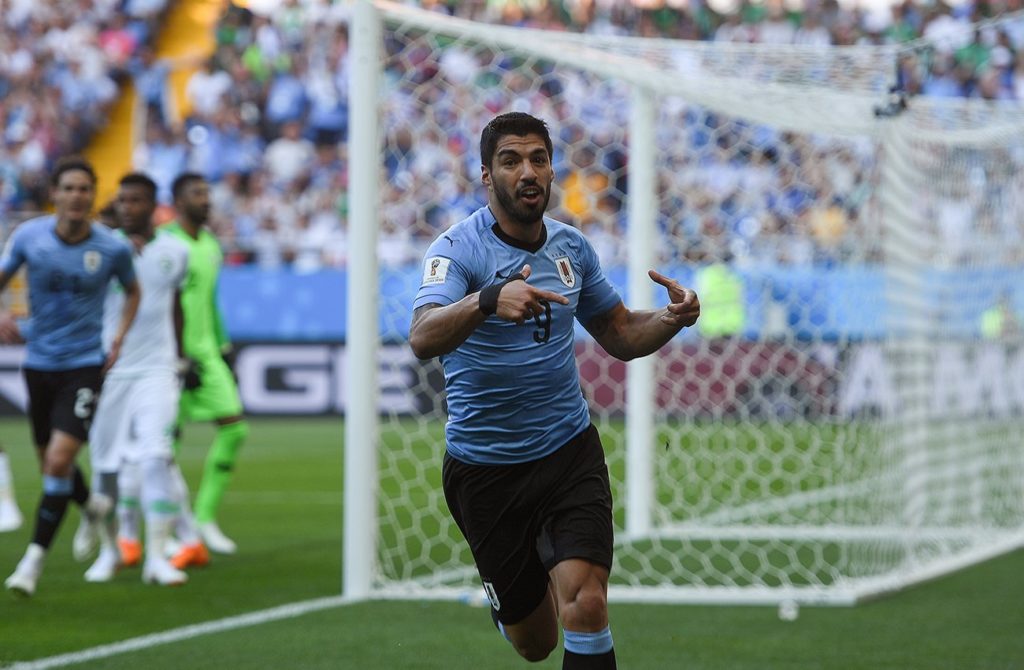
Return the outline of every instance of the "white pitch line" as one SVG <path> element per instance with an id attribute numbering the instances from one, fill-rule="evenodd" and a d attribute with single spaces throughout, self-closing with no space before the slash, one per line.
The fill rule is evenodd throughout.
<path id="1" fill-rule="evenodd" d="M 354 602 L 343 596 L 334 596 L 293 603 L 236 616 L 168 630 L 82 650 L 6 666 L 6 670 L 43 670 L 77 664 L 190 639 L 209 634 L 232 630 L 300 616 L 309 613 L 337 607 Z"/>

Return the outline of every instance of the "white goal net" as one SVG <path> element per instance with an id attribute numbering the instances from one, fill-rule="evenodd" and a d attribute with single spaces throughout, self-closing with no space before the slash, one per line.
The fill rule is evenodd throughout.
<path id="1" fill-rule="evenodd" d="M 479 130 L 498 112 L 525 110 L 548 121 L 555 145 L 556 186 L 550 214 L 580 226 L 597 249 L 606 272 L 631 308 L 661 304 L 645 272 L 652 266 L 699 290 L 703 319 L 654 356 L 624 364 L 608 356 L 580 329 L 577 346 L 581 380 L 606 449 L 613 485 L 617 537 L 610 595 L 613 600 L 848 604 L 962 567 L 1024 544 L 1024 350 L 1010 314 L 1024 310 L 1024 112 L 962 101 L 911 100 L 907 111 L 888 105 L 897 49 L 762 47 L 571 35 L 475 24 L 395 4 L 361 2 L 353 26 L 346 458 L 345 593 L 354 598 L 462 597 L 480 590 L 469 550 L 451 519 L 439 484 L 445 414 L 442 375 L 437 361 L 416 362 L 410 353 L 376 367 L 379 344 L 404 344 L 426 243 L 486 201 L 480 190 Z M 379 402 L 391 383 L 415 389 L 414 407 Z"/>

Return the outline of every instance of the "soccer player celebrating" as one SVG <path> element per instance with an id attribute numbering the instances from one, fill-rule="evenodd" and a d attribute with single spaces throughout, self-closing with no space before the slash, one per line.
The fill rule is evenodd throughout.
<path id="1" fill-rule="evenodd" d="M 226 554 L 235 554 L 236 544 L 222 532 L 216 521 L 216 514 L 233 472 L 238 452 L 248 433 L 248 425 L 242 414 L 242 407 L 233 375 L 224 357 L 230 353 L 230 346 L 217 303 L 217 284 L 223 257 L 217 238 L 204 228 L 209 218 L 210 208 L 209 185 L 203 177 L 194 173 L 183 173 L 172 183 L 172 194 L 178 218 L 164 227 L 169 233 L 184 241 L 190 250 L 189 268 L 181 299 L 185 320 L 183 337 L 185 355 L 196 363 L 201 381 L 196 388 L 182 391 L 179 421 L 215 421 L 217 428 L 214 442 L 208 453 L 195 504 L 195 516 L 201 537 L 210 551 Z M 174 561 L 179 569 L 189 562 L 186 557 Z"/>
<path id="2" fill-rule="evenodd" d="M 172 473 L 172 441 L 178 413 L 179 389 L 179 360 L 184 363 L 181 348 L 181 316 L 179 289 L 187 273 L 189 252 L 184 243 L 168 233 L 154 231 L 152 217 L 156 207 L 156 184 L 145 174 L 131 173 L 121 179 L 115 202 L 123 233 L 139 248 L 133 263 L 143 294 L 135 321 L 125 336 L 118 360 L 107 373 L 90 435 L 94 479 L 119 478 L 121 504 L 127 498 L 144 509 L 147 538 L 142 578 L 146 582 L 173 586 L 187 581 L 187 575 L 170 564 L 165 555 L 165 547 L 178 511 L 179 491 Z M 98 558 L 85 575 L 88 581 L 103 582 L 112 579 L 122 557 L 110 526 L 102 533 L 103 545 Z M 124 295 L 113 289 L 107 297 L 105 334 L 110 332 L 111 317 Z M 190 535 L 178 538 L 185 544 L 200 542 L 193 528 Z M 126 550 L 125 563 L 130 564 L 140 559 Z"/>
<path id="3" fill-rule="evenodd" d="M 653 353 L 700 316 L 696 293 L 652 270 L 649 277 L 667 289 L 669 304 L 661 310 L 630 311 L 603 274 L 593 248 L 577 229 L 544 216 L 553 180 L 552 144 L 546 123 L 525 113 L 507 113 L 490 120 L 481 137 L 482 180 L 488 191 L 488 205 L 442 234 L 428 249 L 421 286 L 415 300 L 409 343 L 418 358 L 442 357 L 449 411 L 442 483 L 451 513 L 469 543 L 498 628 L 521 656 L 533 662 L 546 658 L 557 644 L 559 622 L 564 632 L 564 669 L 607 669 L 616 667 L 607 609 L 607 588 L 613 548 L 612 499 L 602 445 L 582 394 L 574 356 L 574 317 L 615 357 L 626 360 Z"/>
<path id="4" fill-rule="evenodd" d="M 96 175 L 89 163 L 77 157 L 59 160 L 51 177 L 51 194 L 57 214 L 36 218 L 21 225 L 13 234 L 0 262 L 0 290 L 22 265 L 26 265 L 32 316 L 24 366 L 33 436 L 42 465 L 43 493 L 37 512 L 33 539 L 13 574 L 5 582 L 6 588 L 26 596 L 34 594 L 46 555 L 71 499 L 78 503 L 89 518 L 96 522 L 110 512 L 112 501 L 104 495 L 91 494 L 74 460 L 87 435 L 104 368 L 114 364 L 139 304 L 140 293 L 132 265 L 132 253 L 128 244 L 103 226 L 92 224 L 90 217 L 95 197 Z M 105 360 L 101 340 L 103 304 L 111 278 L 117 278 L 125 293 L 125 303 Z"/>

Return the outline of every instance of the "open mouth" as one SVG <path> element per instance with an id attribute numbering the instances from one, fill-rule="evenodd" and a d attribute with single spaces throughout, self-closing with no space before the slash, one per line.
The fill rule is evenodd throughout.
<path id="1" fill-rule="evenodd" d="M 543 195 L 542 189 L 535 187 L 527 187 L 519 191 L 519 196 L 521 200 L 531 204 L 536 204 L 542 199 Z"/>

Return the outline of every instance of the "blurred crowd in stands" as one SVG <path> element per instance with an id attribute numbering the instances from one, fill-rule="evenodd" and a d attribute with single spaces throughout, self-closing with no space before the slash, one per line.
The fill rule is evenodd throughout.
<path id="1" fill-rule="evenodd" d="M 166 0 L 4 0 L 0 7 L 0 215 L 13 210 L 38 210 L 47 199 L 47 171 L 60 155 L 82 151 L 97 130 L 104 126 L 121 84 L 134 78 L 137 82 L 152 78 L 145 62 L 166 8 Z"/>
<path id="2" fill-rule="evenodd" d="M 7 0 L 0 41 L 0 211 L 39 209 L 44 203 L 45 170 L 57 155 L 82 148 L 103 121 L 121 83 L 132 78 L 148 112 L 144 141 L 135 149 L 134 164 L 154 177 L 166 204 L 174 175 L 196 169 L 212 180 L 217 232 L 232 263 L 311 270 L 345 265 L 348 184 L 349 6 L 328 0 L 283 0 L 267 13 L 258 0 L 229 5 L 216 27 L 216 52 L 187 82 L 187 119 L 170 114 L 166 77 L 174 64 L 154 56 L 153 43 L 165 0 L 76 0 L 76 12 L 56 11 L 62 0 Z M 548 118 L 556 138 L 557 189 L 551 213 L 584 227 L 607 264 L 623 262 L 626 206 L 628 91 L 606 81 L 536 63 L 532 79 L 468 49 L 448 49 L 440 59 L 412 35 L 390 40 L 386 68 L 380 260 L 385 267 L 415 263 L 433 236 L 486 202 L 479 185 L 478 139 L 481 126 L 494 114 L 514 107 Z M 877 260 L 878 238 L 869 195 L 876 182 L 873 146 L 848 140 L 828 142 L 724 119 L 688 105 L 663 105 L 658 131 L 660 224 L 678 243 L 662 248 L 663 260 L 694 262 L 733 257 L 796 265 Z M 871 45 L 927 39 L 934 45 L 927 58 L 902 58 L 901 77 L 911 93 L 999 100 L 1024 100 L 1024 17 L 975 31 L 973 23 L 1020 8 L 1021 0 L 977 0 L 956 6 L 907 0 L 890 8 L 852 9 L 833 0 L 806 0 L 800 12 L 778 0 L 750 3 L 723 12 L 700 0 L 426 0 L 413 4 L 466 19 L 562 31 L 722 42 L 812 45 Z M 960 210 L 953 226 L 973 226 L 973 213 Z"/>

